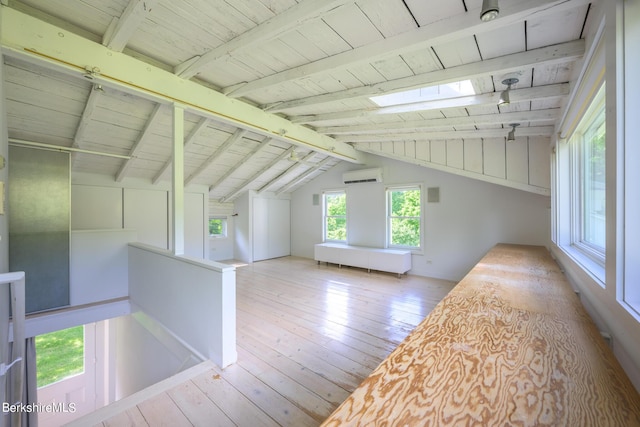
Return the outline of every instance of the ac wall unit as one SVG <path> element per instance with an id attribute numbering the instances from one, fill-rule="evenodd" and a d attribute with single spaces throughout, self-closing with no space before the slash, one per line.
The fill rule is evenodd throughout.
<path id="1" fill-rule="evenodd" d="M 343 172 L 343 183 L 346 184 L 362 183 L 377 182 L 382 182 L 382 168 L 372 168 L 370 169 L 365 169 Z"/>

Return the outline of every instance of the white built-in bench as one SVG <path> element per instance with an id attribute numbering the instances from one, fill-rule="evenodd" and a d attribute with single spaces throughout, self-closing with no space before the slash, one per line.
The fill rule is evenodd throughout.
<path id="1" fill-rule="evenodd" d="M 367 269 L 368 271 L 375 270 L 396 273 L 400 276 L 411 269 L 411 251 L 405 250 L 363 247 L 337 243 L 323 243 L 315 245 L 314 258 L 318 263 L 323 262 L 335 264 L 339 266 L 343 265 Z"/>

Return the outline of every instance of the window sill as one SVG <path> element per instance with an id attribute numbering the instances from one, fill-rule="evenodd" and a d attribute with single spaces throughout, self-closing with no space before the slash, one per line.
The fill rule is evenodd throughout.
<path id="1" fill-rule="evenodd" d="M 603 288 L 605 288 L 606 273 L 604 267 L 583 252 L 575 246 L 560 246 L 560 249 L 576 263 L 578 267 L 582 268 L 586 273 L 592 277 L 595 282 Z"/>

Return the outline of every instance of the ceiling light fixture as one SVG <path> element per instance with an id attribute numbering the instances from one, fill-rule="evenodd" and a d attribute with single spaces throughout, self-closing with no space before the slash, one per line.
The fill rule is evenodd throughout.
<path id="1" fill-rule="evenodd" d="M 483 22 L 487 22 L 493 20 L 497 18 L 499 14 L 499 9 L 498 0 L 483 0 L 482 8 L 480 18 Z"/>
<path id="2" fill-rule="evenodd" d="M 507 137 L 507 141 L 515 141 L 515 131 L 516 127 L 520 126 L 520 123 L 512 123 L 508 125 L 512 127 L 512 128 L 511 132 L 510 130 Z"/>
<path id="3" fill-rule="evenodd" d="M 507 78 L 502 81 L 502 85 L 507 85 L 507 89 L 506 89 L 501 93 L 498 105 L 505 105 L 510 103 L 510 91 L 513 85 L 519 82 L 519 78 Z"/>
<path id="4" fill-rule="evenodd" d="M 93 90 L 98 92 L 105 93 L 105 91 L 102 85 L 100 84 L 94 84 L 93 86 Z"/>

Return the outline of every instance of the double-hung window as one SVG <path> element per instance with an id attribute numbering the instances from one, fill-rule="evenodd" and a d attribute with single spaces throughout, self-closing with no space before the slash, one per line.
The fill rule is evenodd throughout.
<path id="1" fill-rule="evenodd" d="M 346 192 L 342 190 L 340 191 L 325 191 L 323 194 L 324 228 L 324 241 L 346 242 L 347 240 L 346 202 Z"/>
<path id="2" fill-rule="evenodd" d="M 402 187 L 391 187 L 387 188 L 387 243 L 389 247 L 397 247 L 415 249 L 420 249 L 422 246 L 422 207 L 421 190 L 420 186 L 406 186 Z"/>
<path id="3" fill-rule="evenodd" d="M 585 115 L 577 127 L 570 141 L 573 152 L 574 165 L 572 177 L 574 182 L 573 213 L 573 227 L 572 244 L 579 250 L 600 264 L 604 265 L 606 241 L 606 223 L 605 208 L 606 204 L 605 171 L 605 117 L 604 86 L 602 86 Z"/>

